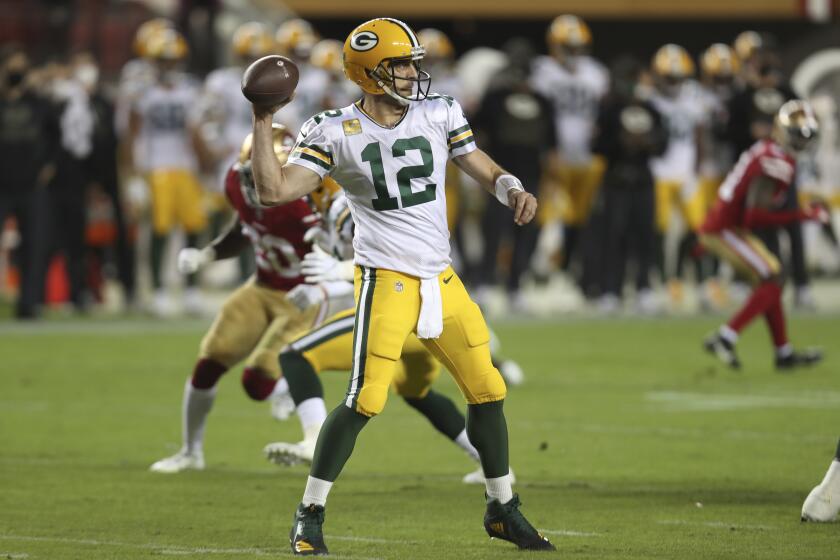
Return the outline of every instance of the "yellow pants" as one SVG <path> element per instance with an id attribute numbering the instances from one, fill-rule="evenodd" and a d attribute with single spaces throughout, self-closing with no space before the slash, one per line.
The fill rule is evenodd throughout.
<path id="1" fill-rule="evenodd" d="M 312 327 L 318 310 L 314 307 L 303 312 L 286 300 L 286 292 L 261 286 L 252 278 L 229 297 L 201 342 L 199 357 L 212 359 L 228 367 L 233 366 L 247 357 L 246 366 L 258 368 L 278 379 L 281 374 L 277 357 L 283 347 L 298 336 Z"/>
<path id="2" fill-rule="evenodd" d="M 540 200 L 547 203 L 544 208 L 541 202 L 541 224 L 558 218 L 564 223 L 570 226 L 579 226 L 587 224 L 606 167 L 604 159 L 599 156 L 594 156 L 588 165 L 577 166 L 569 165 L 562 165 L 557 177 L 548 177 L 543 180 L 541 186 Z M 559 197 L 555 194 L 559 188 Z"/>
<path id="3" fill-rule="evenodd" d="M 688 185 L 681 181 L 663 180 L 657 180 L 655 184 L 656 223 L 657 231 L 661 233 L 667 232 L 670 226 L 672 216 L 675 209 L 679 212 L 687 227 L 693 231 L 697 231 L 702 224 L 708 209 L 714 198 L 707 200 L 711 187 L 700 184 L 694 185 Z"/>
<path id="4" fill-rule="evenodd" d="M 189 171 L 177 169 L 165 169 L 151 172 L 148 177 L 148 182 L 151 192 L 153 229 L 156 234 L 165 234 L 170 232 L 176 225 L 180 225 L 187 233 L 199 233 L 207 227 L 207 221 L 203 198 L 203 189 L 194 175 Z"/>
<path id="5" fill-rule="evenodd" d="M 355 309 L 348 309 L 332 316 L 321 325 L 298 338 L 289 345 L 291 349 L 302 354 L 317 373 L 330 370 L 347 371 L 352 370 L 353 360 L 353 329 L 355 321 Z M 432 384 L 440 376 L 440 364 L 423 344 L 414 335 L 409 335 L 402 350 L 402 355 L 395 365 L 392 387 L 399 396 L 410 398 L 422 398 L 426 396 Z"/>
<path id="6" fill-rule="evenodd" d="M 778 275 L 781 269 L 780 263 L 776 258 L 757 237 L 745 230 L 731 230 L 727 229 L 719 232 L 700 234 L 700 243 L 710 252 L 728 262 L 754 285 Z"/>
<path id="7" fill-rule="evenodd" d="M 355 278 L 356 309 L 353 340 L 351 380 L 344 404 L 362 414 L 372 416 L 382 411 L 386 402 L 388 389 L 392 382 L 407 339 L 415 331 L 420 309 L 420 279 L 393 271 L 357 266 Z M 443 332 L 439 338 L 420 341 L 451 373 L 468 403 L 477 404 L 502 400 L 506 394 L 505 384 L 497 369 L 492 365 L 489 347 L 489 331 L 479 308 L 469 297 L 461 281 L 449 266 L 438 278 L 442 298 L 443 316 Z"/>

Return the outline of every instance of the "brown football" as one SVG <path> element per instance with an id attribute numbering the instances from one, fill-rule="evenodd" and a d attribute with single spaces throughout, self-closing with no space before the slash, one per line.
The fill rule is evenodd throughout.
<path id="1" fill-rule="evenodd" d="M 255 61 L 245 70 L 241 82 L 241 91 L 252 104 L 268 106 L 282 104 L 292 96 L 299 80 L 299 70 L 295 63 L 286 57 L 275 55 L 269 55 Z"/>

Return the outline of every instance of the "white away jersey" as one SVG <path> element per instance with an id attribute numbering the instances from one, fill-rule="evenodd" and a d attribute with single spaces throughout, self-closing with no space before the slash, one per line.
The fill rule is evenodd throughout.
<path id="1" fill-rule="evenodd" d="M 322 177 L 328 174 L 342 186 L 346 194 L 356 227 L 353 245 L 357 264 L 396 271 L 423 278 L 431 278 L 442 272 L 451 262 L 444 187 L 446 163 L 450 158 L 466 154 L 476 149 L 472 131 L 459 104 L 450 97 L 432 94 L 425 100 L 411 103 L 402 119 L 393 128 L 386 128 L 376 123 L 355 104 L 342 109 L 323 112 L 306 122 L 289 159 L 289 163 L 304 166 Z"/>
<path id="2" fill-rule="evenodd" d="M 172 86 L 154 85 L 136 100 L 134 108 L 141 120 L 141 127 L 138 141 L 143 143 L 144 171 L 164 169 L 182 169 L 193 171 L 197 170 L 197 160 L 189 130 L 196 124 L 197 114 L 198 85 L 190 79 L 179 79 Z"/>
<path id="3" fill-rule="evenodd" d="M 555 112 L 555 125 L 560 153 L 563 160 L 573 165 L 585 165 L 591 160 L 591 143 L 594 125 L 597 119 L 599 105 L 609 86 L 608 73 L 600 63 L 588 56 L 579 57 L 576 72 L 571 72 L 552 57 L 543 55 L 535 59 L 531 82 L 533 89 L 552 101 Z"/>
<path id="4" fill-rule="evenodd" d="M 687 184 L 693 182 L 696 177 L 697 159 L 698 155 L 696 130 L 704 118 L 704 107 L 698 83 L 694 82 L 685 82 L 675 97 L 664 96 L 656 91 L 649 100 L 662 116 L 665 124 L 668 138 L 666 150 L 663 155 L 651 161 L 651 170 L 657 180 L 679 181 Z"/>

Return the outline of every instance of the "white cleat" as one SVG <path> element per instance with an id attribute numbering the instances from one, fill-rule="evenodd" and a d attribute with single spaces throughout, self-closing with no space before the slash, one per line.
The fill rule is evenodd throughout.
<path id="1" fill-rule="evenodd" d="M 175 313 L 172 300 L 168 292 L 162 289 L 155 292 L 149 309 L 152 315 L 159 318 L 167 318 L 172 317 Z"/>
<path id="2" fill-rule="evenodd" d="M 194 452 L 190 453 L 183 449 L 174 455 L 160 460 L 152 464 L 149 471 L 168 474 L 181 472 L 187 470 L 204 470 L 205 466 L 204 458 L 202 452 Z"/>
<path id="3" fill-rule="evenodd" d="M 269 461 L 275 464 L 284 466 L 311 465 L 314 456 L 315 442 L 310 442 L 302 441 L 298 443 L 277 442 L 266 445 L 263 451 Z"/>
<path id="4" fill-rule="evenodd" d="M 519 386 L 524 382 L 525 378 L 524 372 L 517 362 L 507 359 L 499 363 L 499 371 L 507 385 L 512 386 Z"/>
<path id="5" fill-rule="evenodd" d="M 821 484 L 812 490 L 804 502 L 801 514 L 801 520 L 804 522 L 831 522 L 835 520 L 840 509 L 840 497 L 831 495 L 833 494 Z"/>
<path id="6" fill-rule="evenodd" d="M 275 392 L 269 397 L 271 414 L 273 418 L 279 421 L 285 421 L 292 415 L 296 407 L 291 395 L 289 392 Z"/>
<path id="7" fill-rule="evenodd" d="M 198 288 L 193 287 L 189 287 L 184 291 L 183 306 L 184 312 L 189 315 L 195 317 L 200 317 L 204 315 L 206 311 L 206 306 L 202 295 Z"/>
<path id="8" fill-rule="evenodd" d="M 462 482 L 465 484 L 484 485 L 487 482 L 481 467 L 474 471 L 469 473 L 463 477 Z M 512 469 L 509 469 L 510 480 L 511 484 L 516 484 L 516 478 L 514 473 Z"/>

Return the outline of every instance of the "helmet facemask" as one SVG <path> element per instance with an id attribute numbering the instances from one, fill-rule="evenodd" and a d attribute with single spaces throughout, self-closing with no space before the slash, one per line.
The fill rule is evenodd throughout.
<path id="1" fill-rule="evenodd" d="M 428 96 L 431 82 L 431 75 L 426 71 L 421 69 L 420 65 L 425 53 L 424 47 L 420 46 L 411 49 L 410 57 L 385 59 L 380 62 L 369 74 L 385 92 L 400 105 L 405 106 L 411 102 L 423 100 Z M 408 62 L 414 66 L 416 73 L 416 77 L 407 77 L 397 76 L 394 71 L 395 62 L 399 63 Z M 411 95 L 407 96 L 401 94 L 396 86 L 398 80 L 405 82 L 413 82 Z"/>

